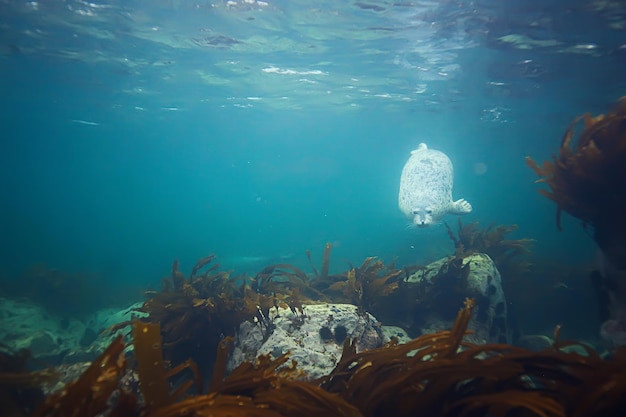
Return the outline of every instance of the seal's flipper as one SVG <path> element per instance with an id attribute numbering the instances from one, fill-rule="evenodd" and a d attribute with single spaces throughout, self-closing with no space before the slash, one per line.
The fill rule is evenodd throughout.
<path id="1" fill-rule="evenodd" d="M 470 213 L 472 211 L 472 207 L 470 203 L 463 199 L 459 199 L 451 204 L 451 208 L 449 212 L 453 214 L 461 215 Z"/>

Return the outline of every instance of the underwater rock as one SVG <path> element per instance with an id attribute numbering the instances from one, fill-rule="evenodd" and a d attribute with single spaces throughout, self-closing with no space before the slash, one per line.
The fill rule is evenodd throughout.
<path id="1" fill-rule="evenodd" d="M 144 314 L 133 310 L 142 303 L 123 309 L 105 309 L 98 311 L 82 320 L 74 317 L 61 317 L 50 313 L 40 306 L 25 299 L 12 299 L 0 298 L 0 341 L 13 351 L 24 349 L 30 350 L 35 359 L 43 361 L 51 365 L 94 360 L 107 347 L 118 333 L 102 331 L 116 324 L 128 321 L 133 317 Z M 91 334 L 89 338 L 85 337 Z"/>
<path id="2" fill-rule="evenodd" d="M 289 357 L 297 362 L 299 368 L 304 370 L 311 380 L 328 374 L 335 366 L 341 357 L 343 344 L 336 340 L 336 333 L 343 334 L 344 330 L 347 337 L 357 339 L 357 351 L 380 347 L 389 339 L 385 339 L 382 326 L 371 314 L 360 315 L 356 306 L 345 304 L 318 304 L 303 306 L 304 315 L 296 315 L 288 308 L 271 309 L 269 314 L 273 329 L 267 329 L 258 324 L 247 321 L 241 324 L 237 333 L 234 349 L 228 362 L 228 369 L 231 370 L 244 361 L 254 361 L 259 355 L 271 353 L 275 358 L 287 352 L 291 352 Z M 321 328 L 331 330 L 333 337 L 323 337 L 320 332 Z M 322 335 L 328 331 L 322 330 Z"/>
<path id="3" fill-rule="evenodd" d="M 54 367 L 54 371 L 58 374 L 58 379 L 52 384 L 47 384 L 42 386 L 43 391 L 47 396 L 60 391 L 69 383 L 78 379 L 85 371 L 92 362 L 77 362 L 79 363 L 65 364 Z"/>
<path id="4" fill-rule="evenodd" d="M 63 363 L 71 363 L 83 361 L 92 361 L 106 349 L 120 333 L 124 334 L 124 342 L 132 347 L 130 333 L 123 327 L 116 331 L 107 331 L 119 324 L 127 323 L 137 318 L 146 317 L 147 314 L 136 310 L 144 303 L 139 302 L 123 309 L 115 308 L 108 308 L 96 311 L 85 320 L 86 329 L 79 340 L 80 348 L 75 349 L 68 353 L 64 359 Z M 90 333 L 94 333 L 97 335 L 86 345 L 80 344 L 85 342 L 85 336 Z"/>
<path id="5" fill-rule="evenodd" d="M 407 280 L 408 286 L 407 291 L 418 293 L 416 313 L 420 316 L 415 318 L 419 324 L 418 331 L 422 334 L 430 333 L 450 328 L 455 318 L 449 314 L 457 312 L 450 306 L 459 305 L 459 300 L 474 298 L 477 304 L 469 328 L 476 332 L 466 338 L 476 344 L 490 343 L 509 343 L 511 338 L 507 325 L 507 304 L 502 285 L 501 276 L 493 260 L 486 254 L 473 254 L 462 258 L 445 258 L 433 263 L 411 275 Z M 424 308 L 418 308 L 421 303 Z"/>
<path id="6" fill-rule="evenodd" d="M 61 345 L 57 343 L 57 340 L 51 332 L 44 330 L 39 330 L 25 338 L 18 341 L 15 346 L 21 349 L 27 349 L 32 353 L 34 357 L 40 358 L 49 356 L 54 352 L 59 352 Z"/>
<path id="7" fill-rule="evenodd" d="M 12 299 L 0 298 L 0 321 L 2 325 L 0 329 L 0 341 L 14 352 L 24 348 L 30 350 L 35 358 L 50 363 L 59 363 L 65 352 L 81 348 L 79 342 L 85 331 L 85 325 L 79 320 L 66 317 L 59 317 L 51 314 L 41 307 L 25 299 L 16 300 Z"/>
<path id="8" fill-rule="evenodd" d="M 42 385 L 42 389 L 45 395 L 49 396 L 59 392 L 67 387 L 68 384 L 79 379 L 80 376 L 88 369 L 92 362 L 90 361 L 59 365 L 53 368 L 56 377 L 53 383 Z M 122 377 L 119 382 L 119 388 L 123 389 L 136 395 L 139 395 L 139 380 L 136 371 L 132 369 L 126 369 Z M 127 347 L 128 348 L 133 349 L 132 345 Z M 107 414 L 98 414 L 102 416 Z"/>
<path id="9" fill-rule="evenodd" d="M 405 330 L 400 327 L 396 326 L 387 326 L 383 325 L 382 327 L 384 340 L 387 341 L 394 337 L 398 339 L 398 344 L 403 344 L 408 342 L 412 339 Z"/>
<path id="10" fill-rule="evenodd" d="M 626 269 L 619 268 L 601 251 L 598 252 L 598 270 L 592 271 L 591 278 L 598 300 L 599 312 L 600 320 L 603 322 L 600 328 L 600 335 L 602 339 L 609 348 L 615 348 L 619 346 L 626 346 Z"/>
<path id="11" fill-rule="evenodd" d="M 98 336 L 98 335 L 94 330 L 90 328 L 86 328 L 83 336 L 79 342 L 81 346 L 86 347 L 90 346 L 91 344 L 97 340 Z"/>

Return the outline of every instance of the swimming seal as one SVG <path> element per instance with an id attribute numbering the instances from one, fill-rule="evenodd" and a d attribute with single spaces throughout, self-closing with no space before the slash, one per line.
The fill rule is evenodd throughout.
<path id="1" fill-rule="evenodd" d="M 453 166 L 447 155 L 439 151 L 430 149 L 422 142 L 417 149 L 411 152 L 411 156 L 404 166 L 400 180 L 399 199 L 399 208 L 407 218 L 411 219 L 414 225 L 421 227 L 426 227 L 438 222 L 448 213 L 460 215 L 472 212 L 472 205 L 463 199 L 452 201 L 453 171 Z"/>

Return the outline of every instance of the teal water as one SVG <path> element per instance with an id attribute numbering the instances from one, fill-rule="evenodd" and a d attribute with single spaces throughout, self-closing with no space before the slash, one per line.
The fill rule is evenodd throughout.
<path id="1" fill-rule="evenodd" d="M 410 229 L 396 206 L 401 166 L 421 141 L 448 154 L 455 166 L 454 198 L 467 198 L 475 209 L 463 222 L 519 224 L 515 237 L 536 238 L 535 253 L 560 263 L 593 262 L 595 246 L 575 219 L 565 218 L 563 233 L 556 230 L 554 204 L 538 194 L 535 175 L 523 162 L 527 154 L 541 162 L 557 151 L 564 130 L 579 113 L 605 113 L 626 90 L 625 8 L 621 2 L 455 2 L 342 2 L 278 1 L 189 2 L 183 1 L 84 2 L 80 1 L 38 2 L 8 1 L 0 3 L 0 117 L 2 129 L 0 145 L 0 234 L 0 275 L 12 279 L 37 263 L 68 271 L 89 271 L 106 277 L 107 282 L 157 287 L 176 258 L 187 272 L 199 257 L 215 252 L 224 268 L 255 274 L 261 265 L 285 261 L 308 269 L 307 248 L 319 263 L 325 242 L 333 242 L 332 271 L 341 271 L 371 255 L 405 264 L 428 263 L 454 251 L 443 224 L 427 230 Z"/>

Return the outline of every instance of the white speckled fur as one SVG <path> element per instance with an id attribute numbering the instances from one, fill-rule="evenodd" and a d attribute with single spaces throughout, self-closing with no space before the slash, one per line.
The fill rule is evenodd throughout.
<path id="1" fill-rule="evenodd" d="M 439 222 L 447 213 L 460 214 L 466 214 L 471 212 L 472 208 L 468 202 L 463 199 L 452 201 L 453 171 L 453 166 L 448 156 L 439 151 L 429 149 L 422 142 L 417 149 L 411 152 L 411 156 L 404 166 L 400 182 L 399 199 L 399 208 L 407 218 L 411 219 L 416 226 L 424 227 Z"/>

